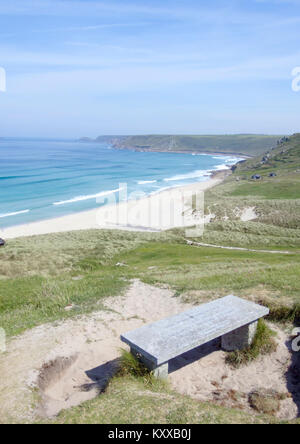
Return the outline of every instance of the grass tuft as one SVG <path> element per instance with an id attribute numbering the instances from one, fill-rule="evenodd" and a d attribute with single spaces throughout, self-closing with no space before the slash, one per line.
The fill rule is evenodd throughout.
<path id="1" fill-rule="evenodd" d="M 150 381 L 152 377 L 151 373 L 143 363 L 130 352 L 124 349 L 120 349 L 121 353 L 120 361 L 120 365 L 118 373 L 118 376 L 132 376 L 138 378 L 144 378 Z"/>
<path id="2" fill-rule="evenodd" d="M 204 403 L 178 393 L 169 391 L 162 387 L 156 388 L 151 387 L 146 389 L 141 380 L 133 377 L 114 377 L 107 390 L 104 394 L 84 403 L 79 406 L 62 411 L 57 417 L 38 421 L 44 423 L 67 424 L 179 424 L 225 424 L 263 423 L 267 424 L 280 422 L 280 420 L 269 416 L 252 414 L 239 410 L 226 408 L 209 403 Z"/>
<path id="3" fill-rule="evenodd" d="M 249 394 L 249 403 L 252 408 L 258 412 L 264 414 L 275 415 L 279 411 L 280 407 L 280 401 L 286 399 L 286 394 L 282 394 L 277 392 L 273 390 L 266 390 L 256 390 Z"/>
<path id="4" fill-rule="evenodd" d="M 270 306 L 270 310 L 269 319 L 276 322 L 286 322 L 299 323 L 300 317 L 300 303 L 295 303 L 292 305 L 286 305 L 278 303 L 274 305 L 273 304 Z"/>
<path id="5" fill-rule="evenodd" d="M 269 328 L 266 324 L 264 320 L 260 319 L 258 323 L 257 331 L 255 337 L 251 346 L 243 350 L 231 352 L 226 356 L 226 363 L 236 368 L 247 364 L 257 359 L 260 355 L 264 355 L 272 353 L 276 351 L 277 345 L 274 339 L 276 333 Z"/>

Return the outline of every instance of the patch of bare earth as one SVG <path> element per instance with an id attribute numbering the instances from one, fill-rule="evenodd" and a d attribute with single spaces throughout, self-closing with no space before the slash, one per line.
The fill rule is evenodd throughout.
<path id="1" fill-rule="evenodd" d="M 255 207 L 249 207 L 243 209 L 240 215 L 240 220 L 244 222 L 248 222 L 249 221 L 254 220 L 258 217 L 255 211 Z"/>
<path id="2" fill-rule="evenodd" d="M 4 422 L 11 421 L 31 421 L 37 413 L 43 416 L 54 416 L 61 410 L 79 404 L 96 396 L 105 388 L 108 380 L 116 370 L 117 360 L 120 355 L 119 349 L 127 346 L 119 340 L 120 334 L 127 331 L 167 316 L 176 314 L 190 307 L 173 297 L 173 293 L 166 289 L 161 289 L 146 285 L 138 281 L 134 281 L 125 296 L 106 299 L 107 311 L 97 312 L 91 315 L 52 324 L 43 325 L 28 331 L 20 336 L 9 341 L 6 354 L 0 355 L 0 420 Z M 37 410 L 32 404 L 36 397 L 32 389 L 39 389 L 40 402 Z"/>
<path id="3" fill-rule="evenodd" d="M 253 413 L 249 400 L 249 395 L 253 392 L 267 390 L 277 393 L 280 398 L 278 410 L 275 414 L 278 418 L 287 419 L 293 419 L 298 416 L 300 405 L 300 380 L 293 376 L 296 368 L 290 348 L 289 336 L 272 324 L 271 329 L 276 330 L 277 336 L 276 341 L 278 345 L 277 351 L 269 355 L 262 356 L 255 361 L 237 369 L 231 367 L 225 363 L 226 353 L 220 349 L 220 341 L 215 341 L 176 358 L 170 362 L 170 380 L 175 390 L 183 394 L 187 394 L 200 401 L 211 401 L 224 406 L 244 409 Z"/>
<path id="4" fill-rule="evenodd" d="M 106 299 L 107 310 L 66 321 L 37 327 L 10 341 L 7 352 L 0 356 L 0 417 L 2 422 L 32 421 L 38 415 L 50 417 L 56 415 L 59 411 L 81 403 L 101 394 L 116 371 L 120 354 L 119 347 L 126 347 L 120 340 L 120 334 L 143 325 L 178 313 L 190 308 L 190 304 L 184 303 L 169 290 L 146 285 L 136 280 L 124 296 Z M 296 397 L 300 390 L 299 378 L 293 378 L 295 367 L 294 359 L 287 345 L 288 338 L 285 333 L 277 329 L 278 350 L 241 369 L 231 369 L 225 362 L 225 353 L 220 350 L 218 341 L 202 346 L 171 361 L 169 378 L 173 388 L 179 392 L 204 401 L 210 400 L 224 405 L 242 408 L 253 412 L 248 399 L 251 392 L 265 387 L 281 393 L 280 409 L 277 415 L 282 418 L 293 418 L 297 416 L 300 400 Z"/>

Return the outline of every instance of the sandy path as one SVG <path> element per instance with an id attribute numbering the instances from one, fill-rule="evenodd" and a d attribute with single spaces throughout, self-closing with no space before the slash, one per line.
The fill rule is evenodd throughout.
<path id="1" fill-rule="evenodd" d="M 106 302 L 107 311 L 103 311 L 75 319 L 34 328 L 9 342 L 7 352 L 0 356 L 0 417 L 2 422 L 10 421 L 30 421 L 38 414 L 50 416 L 57 414 L 61 409 L 70 407 L 97 396 L 115 370 L 120 347 L 127 348 L 119 339 L 120 334 L 143 325 L 178 313 L 190 308 L 170 291 L 146 285 L 135 280 L 125 295 L 115 298 L 109 298 Z M 239 370 L 233 370 L 224 363 L 225 353 L 220 350 L 218 341 L 196 349 L 171 361 L 169 380 L 175 390 L 201 400 L 213 400 L 229 406 L 242 407 L 251 411 L 247 401 L 247 396 L 251 390 L 259 388 L 270 388 L 288 394 L 286 375 L 291 364 L 291 355 L 286 345 L 287 337 L 282 331 L 278 331 L 278 350 L 270 356 L 262 357 L 254 363 Z M 291 397 L 282 402 L 280 417 L 292 418 L 297 415 L 297 405 Z M 42 390 L 42 402 L 37 412 L 33 408 L 34 394 L 30 387 L 35 387 L 38 382 Z M 232 390 L 240 396 L 238 403 L 232 399 Z M 299 380 L 294 389 L 300 391 Z"/>
<path id="2" fill-rule="evenodd" d="M 187 239 L 187 244 L 191 246 L 200 247 L 206 247 L 223 249 L 228 250 L 246 251 L 251 252 L 262 253 L 279 254 L 283 254 L 287 255 L 294 254 L 293 252 L 281 250 L 262 250 L 252 249 L 240 247 L 222 246 L 220 245 L 210 244 L 199 242 L 195 242 L 188 240 Z"/>
<path id="3" fill-rule="evenodd" d="M 205 182 L 198 182 L 187 186 L 174 188 L 137 200 L 133 200 L 116 205 L 108 205 L 104 207 L 89 211 L 77 213 L 57 218 L 7 228 L 0 230 L 0 237 L 5 239 L 58 232 L 64 232 L 78 230 L 106 228 L 113 229 L 124 229 L 138 231 L 152 231 L 163 230 L 180 226 L 189 226 L 194 224 L 195 222 L 192 216 L 181 217 L 183 212 L 186 208 L 186 204 L 190 199 L 191 193 L 198 193 L 203 192 L 216 185 L 222 182 L 223 178 L 221 174 Z M 182 204 L 182 196 L 185 195 L 185 204 Z"/>

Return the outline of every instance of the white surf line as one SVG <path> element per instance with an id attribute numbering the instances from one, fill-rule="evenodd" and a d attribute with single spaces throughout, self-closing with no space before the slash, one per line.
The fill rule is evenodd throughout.
<path id="1" fill-rule="evenodd" d="M 141 181 L 137 181 L 138 186 L 139 185 L 148 184 L 157 183 L 157 180 L 139 180 Z"/>
<path id="2" fill-rule="evenodd" d="M 52 204 L 56 206 L 61 205 L 63 205 L 73 203 L 87 200 L 96 199 L 100 197 L 104 197 L 109 195 L 114 194 L 122 190 L 123 190 L 123 188 L 119 188 L 114 190 L 104 191 L 96 194 L 90 195 L 79 196 L 63 201 L 55 202 Z"/>
<path id="3" fill-rule="evenodd" d="M 262 250 L 250 249 L 239 247 L 233 247 L 216 245 L 203 243 L 195 242 L 187 240 L 186 241 L 189 246 L 204 247 L 218 248 L 222 249 L 231 250 L 244 251 L 261 253 L 282 254 L 286 254 L 290 255 L 295 253 L 289 251 L 269 250 Z"/>
<path id="4" fill-rule="evenodd" d="M 9 213 L 4 214 L 0 214 L 0 218 L 13 217 L 11 216 L 19 215 L 27 213 L 31 212 L 30 211 L 28 208 L 27 210 L 25 210 Z"/>
<path id="5" fill-rule="evenodd" d="M 209 170 L 195 170 L 191 172 L 184 174 L 179 174 L 168 178 L 164 178 L 163 181 L 165 182 L 178 181 L 190 179 L 195 179 L 203 177 L 207 174 L 209 174 Z"/>

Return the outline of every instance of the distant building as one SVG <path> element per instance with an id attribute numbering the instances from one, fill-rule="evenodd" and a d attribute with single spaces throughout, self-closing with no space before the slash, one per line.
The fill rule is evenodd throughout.
<path id="1" fill-rule="evenodd" d="M 278 145 L 282 144 L 289 141 L 289 138 L 288 137 L 284 137 L 279 140 L 277 142 Z"/>

